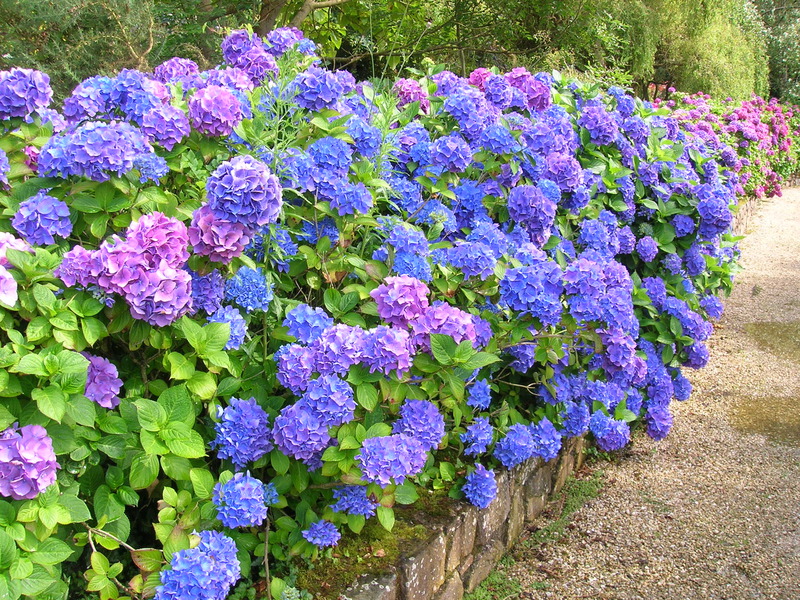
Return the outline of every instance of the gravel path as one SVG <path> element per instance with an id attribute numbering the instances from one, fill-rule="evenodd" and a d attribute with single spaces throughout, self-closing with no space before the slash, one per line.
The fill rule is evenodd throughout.
<path id="1" fill-rule="evenodd" d="M 675 405 L 675 425 L 668 439 L 658 443 L 641 436 L 623 459 L 599 465 L 605 472 L 605 489 L 575 513 L 564 538 L 539 547 L 520 545 L 515 554 L 522 559 L 506 570 L 523 583 L 522 599 L 554 598 L 707 600 L 758 599 L 800 600 L 800 336 L 800 189 L 793 189 L 761 206 L 747 238 L 742 243 L 744 269 L 726 306 L 726 313 L 711 341 L 711 361 L 705 370 L 688 374 L 696 390 L 689 401 Z M 784 421 L 780 427 L 768 427 L 775 418 Z"/>

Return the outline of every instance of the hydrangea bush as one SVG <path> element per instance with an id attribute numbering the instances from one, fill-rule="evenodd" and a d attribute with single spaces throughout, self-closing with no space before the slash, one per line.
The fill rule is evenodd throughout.
<path id="1" fill-rule="evenodd" d="M 105 598 L 225 598 L 234 583 L 266 576 L 265 565 L 324 553 L 372 519 L 391 530 L 395 506 L 415 503 L 419 488 L 443 490 L 485 509 L 496 497 L 496 469 L 557 456 L 564 439 L 591 433 L 604 451 L 623 448 L 637 422 L 656 440 L 669 433 L 671 401 L 688 399 L 692 389 L 681 368 L 702 368 L 709 358 L 705 343 L 723 309 L 718 296 L 730 290 L 737 252 L 729 231 L 738 196 L 749 184 L 743 145 L 728 145 L 730 135 L 612 89 L 590 87 L 519 68 L 505 74 L 481 68 L 466 79 L 444 70 L 396 82 L 386 94 L 322 65 L 311 42 L 295 29 L 280 29 L 264 38 L 240 29 L 222 44 L 226 64 L 204 73 L 191 60 L 174 58 L 147 74 L 130 70 L 86 80 L 54 111 L 46 74 L 18 69 L 0 77 L 0 328 L 0 597 L 73 598 L 89 591 Z M 796 130 L 781 128 L 780 139 L 765 137 L 779 158 L 792 165 Z M 286 582 L 275 576 L 270 589 L 278 596 Z"/>

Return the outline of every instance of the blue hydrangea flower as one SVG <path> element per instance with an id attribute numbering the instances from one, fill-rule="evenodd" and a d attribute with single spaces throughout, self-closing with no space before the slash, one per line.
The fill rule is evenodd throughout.
<path id="1" fill-rule="evenodd" d="M 332 137 L 323 137 L 309 146 L 308 153 L 314 161 L 318 168 L 342 174 L 346 173 L 352 161 L 352 151 L 350 146 L 344 141 L 340 139 Z"/>
<path id="2" fill-rule="evenodd" d="M 211 449 L 216 448 L 218 457 L 222 459 L 230 459 L 238 470 L 246 467 L 248 463 L 256 461 L 269 452 L 273 447 L 270 437 L 269 418 L 265 411 L 257 404 L 254 398 L 243 400 L 232 397 L 228 406 L 218 414 L 221 419 L 215 426 L 216 438 L 210 443 Z"/>
<path id="3" fill-rule="evenodd" d="M 382 140 L 381 132 L 378 128 L 371 125 L 365 120 L 356 116 L 352 116 L 347 123 L 347 133 L 353 138 L 356 149 L 360 154 L 366 157 L 373 157 L 379 150 Z"/>
<path id="4" fill-rule="evenodd" d="M 352 420 L 356 405 L 352 388 L 348 383 L 337 375 L 322 375 L 317 379 L 310 381 L 306 390 L 298 404 L 312 413 L 321 421 L 324 426 L 328 427 L 341 425 Z"/>
<path id="5" fill-rule="evenodd" d="M 558 323 L 562 314 L 561 297 L 564 290 L 562 282 L 562 272 L 558 264 L 553 261 L 538 261 L 533 264 L 516 268 L 508 269 L 500 284 L 500 294 L 502 302 L 510 308 L 523 314 L 528 314 L 540 320 L 543 324 L 554 325 Z"/>
<path id="6" fill-rule="evenodd" d="M 262 272 L 261 268 L 253 269 L 244 265 L 237 272 L 226 284 L 225 299 L 236 304 L 249 313 L 258 310 L 267 311 L 273 298 L 273 285 L 268 283 Z"/>
<path id="7" fill-rule="evenodd" d="M 54 236 L 65 238 L 72 233 L 72 224 L 69 218 L 70 210 L 66 203 L 46 194 L 45 190 L 40 190 L 36 195 L 22 202 L 17 212 L 12 219 L 12 224 L 19 234 L 29 243 L 35 245 L 45 245 L 54 243 Z"/>
<path id="8" fill-rule="evenodd" d="M 475 276 L 480 277 L 481 280 L 485 280 L 494 273 L 494 268 L 497 262 L 494 253 L 490 247 L 481 242 L 472 242 L 468 241 L 459 243 L 448 251 L 447 258 L 451 265 L 462 270 L 466 278 Z"/>
<path id="9" fill-rule="evenodd" d="M 404 482 L 406 477 L 414 476 L 421 471 L 425 465 L 427 458 L 427 452 L 419 440 L 403 434 L 395 434 L 390 436 L 367 438 L 362 444 L 362 449 L 356 456 L 356 462 L 362 472 L 362 479 L 369 483 L 375 483 L 384 488 L 392 483 L 400 485 Z"/>
<path id="10" fill-rule="evenodd" d="M 315 111 L 332 107 L 337 102 L 344 91 L 344 87 L 335 73 L 318 67 L 313 66 L 297 75 L 290 87 L 297 93 L 295 99 L 298 105 L 304 108 Z"/>
<path id="11" fill-rule="evenodd" d="M 224 306 L 207 318 L 208 322 L 227 323 L 230 325 L 230 336 L 224 347 L 225 350 L 234 350 L 239 348 L 244 341 L 247 331 L 247 325 L 239 310 L 231 306 Z"/>
<path id="12" fill-rule="evenodd" d="M 577 403 L 567 400 L 564 404 L 564 409 L 562 415 L 562 421 L 563 433 L 568 437 L 576 437 L 585 434 L 589 429 L 590 411 L 588 406 L 582 403 Z"/>
<path id="13" fill-rule="evenodd" d="M 8 185 L 8 180 L 7 176 L 10 171 L 10 165 L 6 153 L 0 148 L 0 182 Z"/>
<path id="14" fill-rule="evenodd" d="M 487 417 L 478 417 L 473 424 L 468 427 L 465 433 L 461 434 L 460 439 L 465 445 L 464 453 L 468 455 L 478 455 L 484 453 L 493 440 L 493 429 Z"/>
<path id="15" fill-rule="evenodd" d="M 228 595 L 232 587 L 241 576 L 240 565 L 237 555 L 237 548 L 235 542 L 223 533 L 214 531 L 201 531 L 199 534 L 201 542 L 196 547 L 178 551 L 173 554 L 171 568 L 160 572 L 161 585 L 156 589 L 155 600 L 182 600 L 189 598 L 200 600 L 224 600 Z"/>
<path id="16" fill-rule="evenodd" d="M 286 317 L 283 322 L 283 326 L 288 327 L 288 333 L 296 338 L 301 343 L 309 344 L 319 337 L 325 330 L 333 325 L 333 320 L 322 308 L 314 307 L 301 303 L 287 313 Z"/>
<path id="17" fill-rule="evenodd" d="M 478 379 L 468 388 L 467 395 L 467 404 L 480 410 L 487 410 L 491 402 L 491 390 L 489 382 L 485 379 Z"/>
<path id="18" fill-rule="evenodd" d="M 310 525 L 307 529 L 302 531 L 302 537 L 319 548 L 336 546 L 341 538 L 341 534 L 333 523 L 325 520 L 320 520 Z"/>
<path id="19" fill-rule="evenodd" d="M 472 161 L 472 151 L 468 143 L 459 134 L 453 133 L 438 139 L 432 143 L 430 149 L 432 166 L 440 166 L 449 171 L 456 172 L 463 172 L 469 165 Z"/>
<path id="20" fill-rule="evenodd" d="M 630 442 L 630 428 L 626 422 L 614 419 L 608 416 L 601 410 L 597 410 L 592 415 L 590 422 L 590 430 L 594 435 L 598 446 L 605 452 L 620 450 Z"/>
<path id="21" fill-rule="evenodd" d="M 367 496 L 367 488 L 364 486 L 352 485 L 333 489 L 333 496 L 336 501 L 330 508 L 335 512 L 344 513 L 350 515 L 361 515 L 367 518 L 375 515 L 377 508 L 379 504 Z"/>
<path id="22" fill-rule="evenodd" d="M 643 261 L 648 262 L 653 261 L 658 253 L 658 246 L 656 241 L 651 236 L 645 236 L 640 238 L 636 244 L 636 250 Z"/>
<path id="23" fill-rule="evenodd" d="M 373 199 L 372 195 L 365 185 L 361 182 L 354 184 L 348 181 L 343 181 L 340 189 L 329 199 L 331 208 L 337 211 L 340 216 L 356 214 L 365 214 L 369 211 L 373 204 Z"/>
<path id="24" fill-rule="evenodd" d="M 495 446 L 493 454 L 503 465 L 509 469 L 527 460 L 533 456 L 536 449 L 536 444 L 531 433 L 529 428 L 521 424 L 515 424 L 510 427 L 507 433 Z"/>
<path id="25" fill-rule="evenodd" d="M 394 423 L 392 432 L 396 434 L 405 434 L 420 441 L 426 451 L 437 448 L 444 436 L 445 428 L 444 417 L 433 403 L 423 400 L 406 400 L 400 410 L 401 418 Z"/>
<path id="26" fill-rule="evenodd" d="M 668 405 L 655 405 L 648 408 L 645 414 L 646 432 L 652 439 L 659 441 L 663 439 L 668 435 L 673 423 L 673 418 L 669 410 Z"/>
<path id="27" fill-rule="evenodd" d="M 274 355 L 277 362 L 277 371 L 276 378 L 281 385 L 290 390 L 296 395 L 301 395 L 307 388 L 314 373 L 318 368 L 316 364 L 316 352 L 310 348 L 297 344 L 288 344 L 281 347 Z"/>
<path id="28" fill-rule="evenodd" d="M 465 495 L 468 501 L 478 508 L 484 509 L 488 507 L 495 498 L 497 494 L 497 485 L 494 472 L 493 470 L 488 470 L 481 464 L 477 464 L 475 470 L 466 476 L 466 482 L 462 487 L 462 491 Z"/>
<path id="29" fill-rule="evenodd" d="M 562 436 L 545 416 L 537 423 L 531 425 L 530 430 L 535 446 L 533 454 L 542 458 L 546 461 L 552 460 L 557 457 L 562 445 Z"/>
<path id="30" fill-rule="evenodd" d="M 267 516 L 267 501 L 265 484 L 257 479 L 241 472 L 236 474 L 226 483 L 217 483 L 214 488 L 212 499 L 218 511 L 217 515 L 219 520 L 228 528 L 246 527 L 262 525 Z"/>
<path id="31" fill-rule="evenodd" d="M 206 188 L 209 208 L 217 218 L 254 227 L 276 222 L 282 205 L 282 195 L 280 182 L 276 176 L 272 174 L 266 164 L 249 155 L 240 155 L 222 163 L 209 177 L 206 183 Z"/>

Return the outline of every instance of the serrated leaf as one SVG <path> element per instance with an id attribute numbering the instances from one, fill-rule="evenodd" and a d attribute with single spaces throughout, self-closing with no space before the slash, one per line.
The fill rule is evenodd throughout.
<path id="1" fill-rule="evenodd" d="M 501 360 L 497 355 L 485 352 L 478 352 L 463 364 L 462 367 L 467 370 L 472 371 L 479 369 L 499 361 Z"/>
<path id="2" fill-rule="evenodd" d="M 198 458 L 202 457 L 206 454 L 204 441 L 198 432 L 183 423 L 177 423 L 171 422 L 159 433 L 171 452 L 180 457 L 187 458 Z"/>
<path id="3" fill-rule="evenodd" d="M 73 551 L 71 547 L 63 541 L 59 539 L 51 537 L 40 543 L 35 552 L 31 553 L 31 560 L 35 563 L 42 565 L 54 565 L 62 562 L 72 555 Z"/>
<path id="4" fill-rule="evenodd" d="M 157 549 L 138 549 L 131 552 L 131 557 L 134 563 L 141 571 L 148 572 L 159 572 L 163 564 L 164 558 L 162 552 Z"/>
<path id="5" fill-rule="evenodd" d="M 453 363 L 457 348 L 457 344 L 451 336 L 442 334 L 430 334 L 430 339 L 431 351 L 435 359 L 442 365 L 449 365 Z"/>
<path id="6" fill-rule="evenodd" d="M 60 423 L 66 412 L 67 408 L 66 397 L 61 388 L 55 385 L 51 385 L 42 389 L 37 388 L 31 391 L 31 398 L 35 401 L 40 412 L 49 418 L 54 420 Z"/>
<path id="7" fill-rule="evenodd" d="M 187 382 L 187 386 L 189 390 L 203 400 L 208 400 L 214 397 L 217 391 L 216 380 L 212 374 L 207 372 L 196 372 Z"/>
<path id="8" fill-rule="evenodd" d="M 214 476 L 206 469 L 196 468 L 192 468 L 189 474 L 196 496 L 201 499 L 206 499 L 211 498 L 215 484 Z"/>
<path id="9" fill-rule="evenodd" d="M 13 539 L 4 531 L 0 529 L 0 571 L 7 569 L 17 557 L 17 548 Z"/>
<path id="10" fill-rule="evenodd" d="M 130 486 L 134 489 L 144 489 L 150 486 L 157 478 L 160 470 L 158 455 L 143 453 L 143 452 L 135 455 L 131 463 L 129 479 Z"/>
<path id="11" fill-rule="evenodd" d="M 377 406 L 379 401 L 378 392 L 374 385 L 367 383 L 362 383 L 356 387 L 356 395 L 359 406 L 360 404 L 366 411 L 373 411 Z"/>

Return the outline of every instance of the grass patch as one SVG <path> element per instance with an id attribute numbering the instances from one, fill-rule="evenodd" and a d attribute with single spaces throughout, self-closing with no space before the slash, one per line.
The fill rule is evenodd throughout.
<path id="1" fill-rule="evenodd" d="M 515 562 L 511 556 L 506 555 L 500 562 L 495 570 L 471 593 L 464 596 L 464 600 L 509 600 L 517 597 L 522 590 L 522 584 L 507 572 L 507 567 L 512 566 Z"/>
<path id="2" fill-rule="evenodd" d="M 556 512 L 548 514 L 549 522 L 526 539 L 524 543 L 528 546 L 545 544 L 557 541 L 564 536 L 566 527 L 570 522 L 572 514 L 581 508 L 587 501 L 597 497 L 602 489 L 604 473 L 601 469 L 592 473 L 588 478 L 582 479 L 570 477 L 565 484 L 559 496 L 553 503 Z"/>

